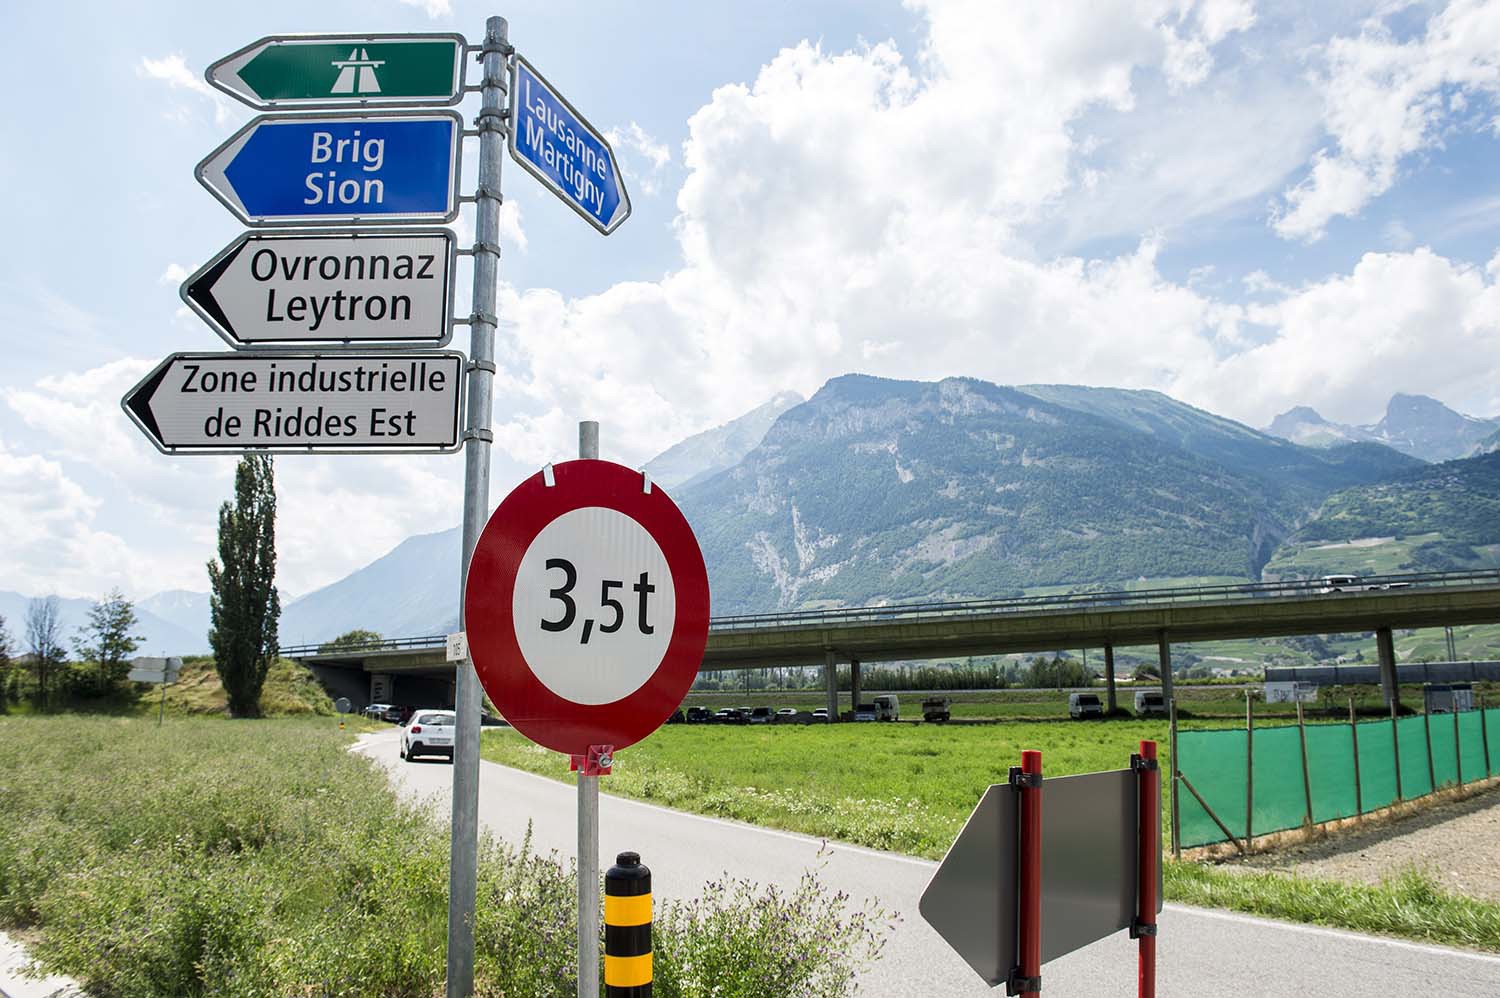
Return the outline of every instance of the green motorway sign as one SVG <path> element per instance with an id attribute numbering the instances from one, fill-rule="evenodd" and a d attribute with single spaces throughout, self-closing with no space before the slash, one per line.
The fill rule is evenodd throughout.
<path id="1" fill-rule="evenodd" d="M 454 105 L 462 98 L 465 39 L 457 34 L 280 35 L 261 39 L 208 67 L 208 83 L 253 107 L 260 109 L 397 105 Z"/>

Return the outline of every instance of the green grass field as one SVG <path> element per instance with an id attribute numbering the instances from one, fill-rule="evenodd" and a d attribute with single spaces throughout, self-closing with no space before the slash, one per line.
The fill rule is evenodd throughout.
<path id="1" fill-rule="evenodd" d="M 1045 775 L 1056 776 L 1124 767 L 1140 738 L 1158 739 L 1163 771 L 1170 771 L 1164 723 L 1129 720 L 1078 724 L 1041 722 L 975 726 L 941 725 L 863 725 L 742 727 L 670 726 L 618 754 L 604 790 L 681 809 L 931 858 L 942 857 L 986 787 L 1003 779 L 1024 748 L 1041 749 Z M 1500 952 L 1500 905 L 1450 894 L 1417 869 L 1393 870 L 1391 880 L 1376 886 L 1245 870 L 1227 871 L 1195 863 L 1167 861 L 1165 875 L 1168 900 Z M 514 731 L 486 730 L 481 746 L 484 758 L 567 782 L 572 779 L 563 756 L 531 744 Z M 1163 828 L 1169 827 L 1169 795 L 1163 794 Z"/>
<path id="2" fill-rule="evenodd" d="M 1124 768 L 1141 738 L 1156 738 L 1166 759 L 1166 724 L 1159 722 L 1113 721 L 1084 724 L 949 725 L 669 726 L 620 753 L 605 786 L 608 791 L 694 811 L 931 858 L 941 858 L 986 787 L 1005 778 L 1009 766 L 1019 764 L 1022 749 L 1042 749 L 1045 773 L 1059 775 Z M 566 758 L 532 744 L 513 731 L 486 729 L 483 741 L 483 757 L 562 780 L 568 778 Z"/>

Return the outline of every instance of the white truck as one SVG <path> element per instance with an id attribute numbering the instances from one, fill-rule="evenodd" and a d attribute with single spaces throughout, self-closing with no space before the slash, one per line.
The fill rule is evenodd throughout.
<path id="1" fill-rule="evenodd" d="M 900 718 L 898 697 L 894 694 L 878 695 L 872 699 L 872 703 L 876 710 L 876 720 L 881 721 L 896 721 Z"/>

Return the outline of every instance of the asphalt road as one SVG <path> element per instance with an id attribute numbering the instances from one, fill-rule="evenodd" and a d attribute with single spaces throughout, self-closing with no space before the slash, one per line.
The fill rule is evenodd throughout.
<path id="1" fill-rule="evenodd" d="M 1436 994 L 1452 998 L 1493 998 L 1500 993 L 1500 957 L 1249 917 L 1231 913 L 1168 905 L 1159 920 L 1159 995 L 1185 998 L 1316 995 L 1320 998 Z M 636 850 L 652 870 L 654 893 L 661 897 L 693 896 L 702 884 L 725 873 L 791 888 L 817 859 L 822 842 L 809 837 L 684 813 L 601 793 L 600 808 L 601 869 L 610 866 L 617 851 Z M 872 998 L 953 998 L 996 995 L 921 919 L 916 905 L 936 863 L 839 844 L 829 844 L 820 876 L 825 883 L 858 899 L 873 898 L 902 916 L 883 957 L 860 976 L 861 993 Z M 483 826 L 497 836 L 517 842 L 530 824 L 535 845 L 570 859 L 577 848 L 574 787 L 486 762 L 481 765 L 479 816 Z M 1071 998 L 1115 998 L 1135 992 L 1135 944 L 1122 933 L 1043 966 L 1043 994 Z M 405 763 L 397 758 L 396 730 L 363 737 L 356 748 L 388 768 L 402 793 L 431 802 L 446 822 L 452 769 L 440 760 Z"/>

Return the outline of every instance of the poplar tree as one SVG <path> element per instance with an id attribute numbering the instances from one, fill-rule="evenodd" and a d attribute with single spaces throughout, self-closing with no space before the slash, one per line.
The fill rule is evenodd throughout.
<path id="1" fill-rule="evenodd" d="M 260 717 L 260 696 L 267 672 L 277 653 L 280 601 L 274 585 L 275 563 L 275 495 L 272 457 L 263 453 L 244 456 L 236 470 L 234 503 L 224 502 L 219 511 L 218 560 L 209 562 L 211 624 L 209 638 L 215 658 L 216 669 L 227 694 L 230 714 L 234 717 Z"/>

